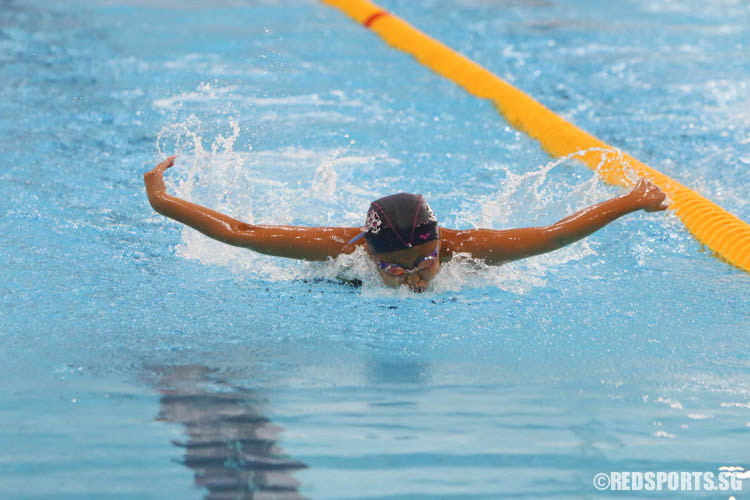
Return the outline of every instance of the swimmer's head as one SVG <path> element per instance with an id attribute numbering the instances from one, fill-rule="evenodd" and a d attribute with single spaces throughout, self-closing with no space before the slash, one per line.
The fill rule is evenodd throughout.
<path id="1" fill-rule="evenodd" d="M 391 286 L 406 284 L 414 291 L 424 291 L 439 270 L 439 230 L 436 217 L 421 195 L 400 193 L 381 198 L 371 203 L 367 216 L 364 231 L 349 243 L 352 243 L 365 236 L 368 251 L 378 266 L 378 270 L 385 283 Z"/>

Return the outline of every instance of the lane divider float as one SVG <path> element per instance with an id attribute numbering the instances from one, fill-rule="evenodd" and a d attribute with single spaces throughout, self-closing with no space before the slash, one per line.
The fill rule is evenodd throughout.
<path id="1" fill-rule="evenodd" d="M 359 23 L 371 29 L 390 45 L 413 56 L 421 63 L 457 84 L 475 96 L 491 100 L 500 112 L 511 125 L 539 141 L 544 150 L 554 157 L 563 157 L 579 152 L 583 152 L 577 159 L 596 171 L 605 182 L 629 187 L 637 177 L 646 177 L 660 187 L 672 201 L 670 207 L 695 237 L 721 258 L 745 271 L 750 273 L 750 225 L 692 190 L 625 153 L 619 151 L 567 121 L 529 96 L 481 66 L 413 27 L 403 20 L 367 0 L 322 0 L 341 10 Z M 614 155 L 611 161 L 602 161 L 602 149 L 612 150 Z"/>

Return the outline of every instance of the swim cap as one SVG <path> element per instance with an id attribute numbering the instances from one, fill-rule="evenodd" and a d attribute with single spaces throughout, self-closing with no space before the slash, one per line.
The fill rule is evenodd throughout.
<path id="1" fill-rule="evenodd" d="M 368 211 L 365 227 L 363 232 L 348 243 L 353 243 L 364 236 L 373 252 L 381 253 L 399 250 L 422 244 L 437 239 L 438 235 L 437 218 L 421 195 L 406 193 L 399 193 L 384 197 L 372 202 Z"/>

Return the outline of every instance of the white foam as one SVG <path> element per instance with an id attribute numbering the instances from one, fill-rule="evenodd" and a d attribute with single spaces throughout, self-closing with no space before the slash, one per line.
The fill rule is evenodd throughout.
<path id="1" fill-rule="evenodd" d="M 220 101 L 224 102 L 241 101 L 246 104 L 258 107 L 299 107 L 312 106 L 317 108 L 327 106 L 338 108 L 345 107 L 358 107 L 364 104 L 358 99 L 347 99 L 344 93 L 340 91 L 331 91 L 332 99 L 326 99 L 317 94 L 308 94 L 271 97 L 252 97 L 233 94 L 239 88 L 233 85 L 221 86 L 208 82 L 204 82 L 194 91 L 183 92 L 176 95 L 153 100 L 154 107 L 170 110 L 178 109 L 186 102 L 203 102 Z M 217 75 L 224 75 L 228 72 L 209 55 L 198 55 L 192 54 L 166 64 L 168 69 L 172 69 L 206 65 L 205 57 L 211 63 L 211 70 L 203 69 Z M 312 117 L 318 119 L 324 118 L 334 121 L 350 121 L 354 119 L 330 110 L 300 113 L 298 117 Z M 273 117 L 277 116 L 274 111 L 270 111 L 265 117 Z M 285 111 L 284 119 L 291 119 Z"/>
<path id="2" fill-rule="evenodd" d="M 676 437 L 675 434 L 667 432 L 668 431 L 659 430 L 652 433 L 652 436 L 658 438 L 664 438 L 673 439 Z"/>
<path id="3" fill-rule="evenodd" d="M 687 417 L 693 420 L 704 420 L 713 418 L 714 416 L 713 414 L 699 413 L 690 413 Z"/>
<path id="4" fill-rule="evenodd" d="M 683 407 L 682 403 L 676 400 L 673 400 L 669 398 L 664 398 L 660 397 L 655 400 L 655 402 L 664 404 L 669 406 L 674 409 L 683 409 Z"/>
<path id="5" fill-rule="evenodd" d="M 745 403 L 743 402 L 721 402 L 720 405 L 723 408 L 745 408 L 750 409 L 750 402 Z"/>
<path id="6" fill-rule="evenodd" d="M 232 94 L 238 87 L 234 86 L 215 87 L 209 83 L 204 83 L 200 85 L 196 91 L 185 92 L 172 96 L 154 100 L 153 103 L 155 107 L 173 110 L 180 108 L 185 102 L 196 102 L 221 101 L 223 102 L 244 100 L 243 96 L 236 96 Z"/>

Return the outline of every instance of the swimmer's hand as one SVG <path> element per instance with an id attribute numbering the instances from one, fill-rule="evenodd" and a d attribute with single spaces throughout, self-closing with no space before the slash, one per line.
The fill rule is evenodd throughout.
<path id="1" fill-rule="evenodd" d="M 628 196 L 632 197 L 636 202 L 638 207 L 648 212 L 654 212 L 666 210 L 669 204 L 665 194 L 660 188 L 645 178 L 641 178 Z"/>
<path id="2" fill-rule="evenodd" d="M 175 161 L 176 155 L 168 157 L 168 158 L 157 165 L 151 170 L 144 175 L 144 181 L 146 185 L 147 189 L 155 184 L 159 184 L 159 180 L 161 180 L 164 171 L 173 166 Z"/>
<path id="3" fill-rule="evenodd" d="M 176 155 L 174 155 L 169 157 L 152 169 L 152 172 L 157 172 L 162 173 L 167 169 L 173 166 L 176 158 Z"/>

